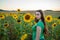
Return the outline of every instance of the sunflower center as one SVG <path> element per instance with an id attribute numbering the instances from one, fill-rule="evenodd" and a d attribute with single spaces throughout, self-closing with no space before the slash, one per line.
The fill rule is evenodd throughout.
<path id="1" fill-rule="evenodd" d="M 30 18 L 29 14 L 28 16 L 27 14 L 25 17 L 26 20 L 29 20 Z"/>
<path id="2" fill-rule="evenodd" d="M 19 11 L 20 11 L 20 9 L 16 10 Z"/>
<path id="3" fill-rule="evenodd" d="M 57 18 L 60 19 L 60 16 Z"/>
<path id="4" fill-rule="evenodd" d="M 49 20 L 50 20 L 50 17 L 46 18 Z"/>
<path id="5" fill-rule="evenodd" d="M 56 24 L 53 25 L 56 26 Z"/>
<path id="6" fill-rule="evenodd" d="M 16 17 L 15 15 L 14 17 Z"/>
<path id="7" fill-rule="evenodd" d="M 20 22 L 20 20 L 17 20 L 17 22 Z"/>
<path id="8" fill-rule="evenodd" d="M 2 17 L 1 15 L 0 17 Z"/>
<path id="9" fill-rule="evenodd" d="M 7 24 L 3 25 L 6 26 L 7 26 Z"/>

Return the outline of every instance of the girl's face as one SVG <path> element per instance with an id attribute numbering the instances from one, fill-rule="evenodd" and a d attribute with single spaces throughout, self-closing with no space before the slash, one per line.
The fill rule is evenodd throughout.
<path id="1" fill-rule="evenodd" d="M 36 12 L 35 15 L 38 20 L 42 17 L 41 16 L 40 12 Z"/>

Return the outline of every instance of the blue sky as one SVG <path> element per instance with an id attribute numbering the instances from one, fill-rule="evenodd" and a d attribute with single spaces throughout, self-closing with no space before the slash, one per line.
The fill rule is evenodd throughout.
<path id="1" fill-rule="evenodd" d="M 39 9 L 46 10 L 60 10 L 60 0 L 0 0 L 0 9 L 11 10 L 15 10 L 19 9 L 24 10 L 35 10 Z"/>

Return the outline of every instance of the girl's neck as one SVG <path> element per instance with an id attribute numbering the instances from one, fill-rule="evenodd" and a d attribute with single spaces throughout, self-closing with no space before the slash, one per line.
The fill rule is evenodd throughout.
<path id="1" fill-rule="evenodd" d="M 41 21 L 41 20 L 42 19 L 38 20 Z"/>

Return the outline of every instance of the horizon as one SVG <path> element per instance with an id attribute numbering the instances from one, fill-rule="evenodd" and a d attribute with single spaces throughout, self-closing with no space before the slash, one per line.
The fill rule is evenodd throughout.
<path id="1" fill-rule="evenodd" d="M 12 10 L 0 9 L 0 10 L 7 11 L 18 11 L 16 10 Z M 60 11 L 60 10 L 42 10 L 45 11 Z M 24 11 L 37 11 L 35 10 L 21 10 Z"/>

